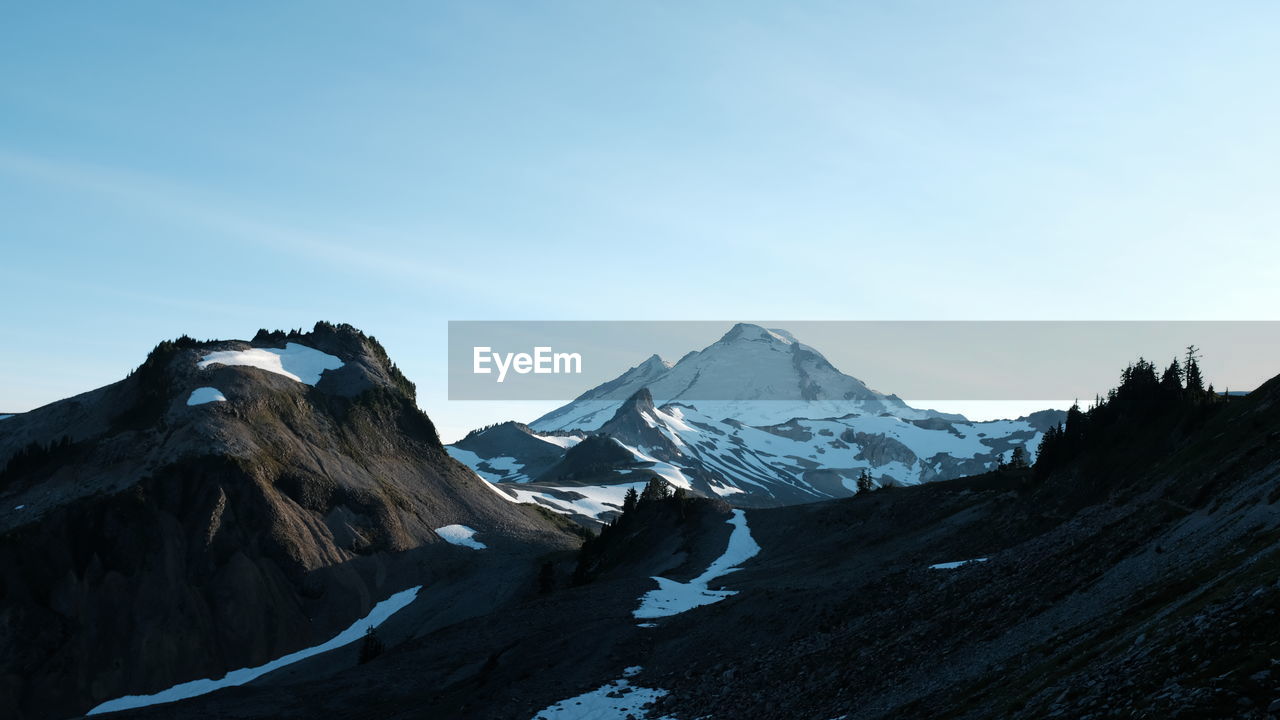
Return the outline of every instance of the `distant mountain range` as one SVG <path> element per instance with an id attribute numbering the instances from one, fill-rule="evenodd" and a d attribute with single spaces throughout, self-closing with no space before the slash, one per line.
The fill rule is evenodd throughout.
<path id="1" fill-rule="evenodd" d="M 778 506 L 853 495 L 858 476 L 865 471 L 880 485 L 910 485 L 985 472 L 1022 446 L 1032 457 L 1042 433 L 1065 418 L 1061 411 L 1047 410 L 1013 420 L 970 422 L 962 416 L 911 407 L 895 395 L 878 392 L 860 380 L 840 372 L 820 353 L 783 330 L 738 323 L 717 342 L 670 365 L 656 355 L 529 424 L 508 423 L 474 432 L 448 448 L 452 455 L 517 499 L 538 502 L 554 512 L 604 519 L 615 512 L 625 490 L 658 475 L 674 486 L 744 507 Z M 613 462 L 602 462 L 599 437 L 610 439 Z M 584 461 L 577 443 L 592 436 L 592 459 Z"/>

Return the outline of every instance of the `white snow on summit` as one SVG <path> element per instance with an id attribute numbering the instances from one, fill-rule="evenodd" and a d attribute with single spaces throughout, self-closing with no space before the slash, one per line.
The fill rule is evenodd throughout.
<path id="1" fill-rule="evenodd" d="M 186 403 L 188 406 L 192 406 L 204 404 L 212 402 L 224 402 L 228 399 L 218 389 L 211 387 L 200 387 L 192 391 Z"/>
<path id="2" fill-rule="evenodd" d="M 656 355 L 613 380 L 586 391 L 574 401 L 529 423 L 535 430 L 595 430 L 609 420 L 621 403 L 643 387 L 649 390 L 656 406 L 674 402 L 692 406 L 716 420 L 727 417 L 749 425 L 773 425 L 797 417 L 838 417 L 852 413 L 876 416 L 885 412 L 909 419 L 935 418 L 935 413 L 909 407 L 895 396 L 877 392 L 858 379 L 842 373 L 813 348 L 798 341 L 787 331 L 739 322 L 718 341 L 699 351 L 689 353 L 673 365 L 664 364 Z M 949 416 L 953 420 L 962 420 L 961 416 Z"/>
<path id="3" fill-rule="evenodd" d="M 325 643 L 294 652 L 257 667 L 234 670 L 217 679 L 200 679 L 179 684 L 150 695 L 129 695 L 105 702 L 91 709 L 86 715 L 91 715 L 167 703 L 198 696 L 223 688 L 242 685 L 270 672 L 312 656 L 338 648 L 363 638 L 368 628 L 379 626 L 392 615 L 409 604 L 416 598 L 422 586 L 416 586 L 393 595 L 373 607 L 367 615 Z"/>
<path id="4" fill-rule="evenodd" d="M 323 372 L 343 367 L 344 363 L 337 357 L 297 343 L 288 343 L 284 349 L 268 348 L 252 348 L 245 350 L 217 351 L 204 356 L 196 365 L 203 370 L 213 364 L 256 367 L 313 386 L 318 382 Z"/>
<path id="5" fill-rule="evenodd" d="M 448 543 L 477 550 L 488 548 L 485 544 L 474 539 L 474 536 L 477 531 L 467 526 L 455 524 L 442 527 L 435 530 L 436 534 Z"/>
<path id="6" fill-rule="evenodd" d="M 708 586 L 710 582 L 738 569 L 739 565 L 759 553 L 760 547 L 751 536 L 744 511 L 734 509 L 733 517 L 726 522 L 733 526 L 726 551 L 699 576 L 686 584 L 660 577 L 652 577 L 660 586 L 642 596 L 640 607 L 633 612 L 634 618 L 647 619 L 671 616 L 700 606 L 714 603 L 737 593 L 730 590 L 710 590 Z"/>

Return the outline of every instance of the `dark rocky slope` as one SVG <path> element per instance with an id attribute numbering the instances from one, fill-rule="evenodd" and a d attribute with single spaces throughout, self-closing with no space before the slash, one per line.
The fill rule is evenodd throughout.
<path id="1" fill-rule="evenodd" d="M 534 478 L 559 461 L 564 453 L 564 449 L 535 437 L 532 430 L 521 423 L 511 421 L 475 430 L 452 446 L 483 458 L 504 457 L 520 458 L 521 467 L 517 480 L 524 481 Z M 482 463 L 477 469 L 490 473 L 490 468 Z"/>
<path id="2" fill-rule="evenodd" d="M 137 718 L 312 718 L 316 717 L 371 718 L 528 719 L 544 707 L 620 676 L 626 666 L 648 663 L 665 646 L 666 630 L 639 627 L 631 614 L 639 597 L 653 587 L 652 574 L 688 581 L 722 553 L 730 528 L 724 523 L 730 510 L 722 502 L 690 497 L 682 502 L 662 502 L 641 512 L 641 521 L 627 526 L 610 546 L 592 559 L 591 582 L 574 586 L 572 578 L 577 560 L 571 553 L 555 561 L 552 589 L 506 606 L 501 611 L 451 624 L 392 649 L 375 660 L 320 681 L 310 677 L 270 678 L 253 686 L 228 689 L 178 704 L 144 709 L 110 716 Z"/>
<path id="3" fill-rule="evenodd" d="M 1041 480 L 1024 471 L 870 494 L 867 498 L 750 514 L 764 552 L 730 583 L 743 594 L 722 604 L 717 633 L 695 624 L 647 669 L 645 680 L 672 691 L 668 708 L 683 717 L 720 716 L 729 703 L 743 703 L 754 717 L 936 718 L 1273 717 L 1280 704 L 1280 399 L 1280 378 L 1244 399 L 1167 410 L 1152 416 L 1119 418 Z M 990 560 L 951 570 L 929 570 L 929 564 L 982 557 Z"/>
<path id="4" fill-rule="evenodd" d="M 612 481 L 633 467 L 640 465 L 632 454 L 608 436 L 600 435 L 593 435 L 585 438 L 579 443 L 568 449 L 560 460 L 537 478 L 534 482 L 552 484 L 567 484 L 607 480 Z"/>
<path id="5" fill-rule="evenodd" d="M 0 584 L 0 705 L 18 717 L 67 717 L 119 695 L 153 692 L 173 684 L 259 663 L 328 639 L 385 597 L 406 587 L 471 578 L 478 588 L 504 574 L 536 570 L 536 557 L 570 548 L 577 541 L 562 521 L 507 501 L 444 452 L 430 421 L 415 405 L 412 385 L 395 369 L 378 343 L 353 328 L 319 323 L 311 333 L 261 333 L 251 342 L 163 342 L 128 379 L 6 420 L 0 434 Z M 297 343 L 337 357 L 343 367 L 324 372 L 314 386 L 255 367 L 214 365 L 201 370 L 196 363 L 211 351 L 283 347 Z M 433 529 L 451 524 L 470 525 L 490 549 L 479 553 L 442 542 Z M 196 387 L 217 387 L 228 401 L 188 406 L 187 399 Z M 496 591 L 475 599 L 475 612 L 512 594 Z M 405 636 L 432 626 L 425 618 Z"/>

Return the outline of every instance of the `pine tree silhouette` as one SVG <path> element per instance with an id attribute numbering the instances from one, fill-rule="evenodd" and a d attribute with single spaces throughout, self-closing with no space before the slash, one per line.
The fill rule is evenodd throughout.
<path id="1" fill-rule="evenodd" d="M 367 630 L 360 649 L 358 664 L 364 664 L 372 660 L 382 654 L 385 648 L 382 642 L 378 636 L 374 627 L 370 626 Z"/>
<path id="2" fill-rule="evenodd" d="M 1015 446 L 1012 451 L 1008 466 L 1009 468 L 1019 470 L 1027 468 L 1029 465 L 1025 448 L 1022 446 Z"/>
<path id="3" fill-rule="evenodd" d="M 1194 345 L 1189 345 L 1186 350 L 1185 374 L 1186 378 L 1186 390 L 1192 399 L 1199 399 L 1204 393 L 1204 383 L 1198 363 L 1200 356 L 1199 349 Z"/>

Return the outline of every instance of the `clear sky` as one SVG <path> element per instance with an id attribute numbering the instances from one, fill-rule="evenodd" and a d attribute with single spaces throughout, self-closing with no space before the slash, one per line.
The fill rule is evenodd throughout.
<path id="1" fill-rule="evenodd" d="M 1273 2 L 737 2 L 425 2 L 9 3 L 0 20 L 0 411 L 21 411 L 119 379 L 166 336 L 250 337 L 257 328 L 309 327 L 316 319 L 350 322 L 379 337 L 420 389 L 420 401 L 448 440 L 482 422 L 537 412 L 445 401 L 444 332 L 449 319 L 1276 319 L 1280 262 L 1280 5 Z"/>

